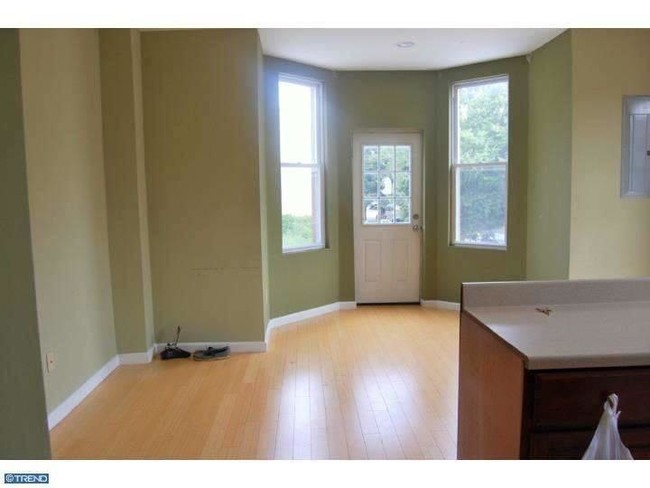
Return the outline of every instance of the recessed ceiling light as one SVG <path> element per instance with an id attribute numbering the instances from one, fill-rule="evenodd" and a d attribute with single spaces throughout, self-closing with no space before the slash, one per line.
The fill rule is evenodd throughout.
<path id="1" fill-rule="evenodd" d="M 414 46 L 415 44 L 414 42 L 410 41 L 404 41 L 396 44 L 397 47 L 404 48 L 409 48 Z"/>

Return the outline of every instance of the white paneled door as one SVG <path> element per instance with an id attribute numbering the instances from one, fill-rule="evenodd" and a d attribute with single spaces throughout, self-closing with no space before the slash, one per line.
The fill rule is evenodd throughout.
<path id="1" fill-rule="evenodd" d="M 421 135 L 417 133 L 377 133 L 355 133 L 353 140 L 353 168 L 355 271 L 356 302 L 365 303 L 420 302 L 421 233 L 422 225 L 421 197 L 422 169 Z"/>

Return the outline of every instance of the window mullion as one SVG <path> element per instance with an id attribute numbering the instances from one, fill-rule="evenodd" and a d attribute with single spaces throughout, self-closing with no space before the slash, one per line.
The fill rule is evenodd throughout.
<path id="1" fill-rule="evenodd" d="M 292 168 L 316 168 L 320 166 L 320 164 L 316 163 L 289 163 L 281 162 L 281 166 L 283 167 Z"/>
<path id="2" fill-rule="evenodd" d="M 508 165 L 508 162 L 492 162 L 490 163 L 452 163 L 452 166 L 457 166 L 465 168 L 490 168 L 506 166 Z"/>

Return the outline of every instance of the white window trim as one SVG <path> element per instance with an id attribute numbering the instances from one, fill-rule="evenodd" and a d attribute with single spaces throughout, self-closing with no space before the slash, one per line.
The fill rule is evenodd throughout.
<path id="1" fill-rule="evenodd" d="M 280 169 L 293 167 L 318 169 L 319 185 L 312 185 L 312 189 L 318 191 L 312 191 L 313 208 L 318 209 L 318 222 L 314 228 L 314 232 L 317 242 L 312 245 L 289 247 L 285 247 L 281 241 L 282 254 L 294 254 L 302 252 L 326 249 L 325 200 L 325 151 L 324 94 L 323 83 L 319 80 L 286 73 L 278 73 L 278 84 L 283 81 L 291 83 L 306 85 L 316 89 L 317 95 L 313 109 L 315 113 L 316 120 L 314 126 L 315 133 L 311 136 L 316 140 L 315 149 L 315 162 L 311 163 L 289 162 L 283 162 L 280 155 Z"/>
<path id="2" fill-rule="evenodd" d="M 510 91 L 510 80 L 508 74 L 499 75 L 455 82 L 450 86 L 450 96 L 451 106 L 449 139 L 450 151 L 450 217 L 450 246 L 458 248 L 480 249 L 487 250 L 506 251 L 508 247 L 508 198 L 510 154 L 510 147 L 508 149 L 508 161 L 502 162 L 466 163 L 461 165 L 458 161 L 459 148 L 457 102 L 457 93 L 459 89 L 471 86 L 478 86 L 506 80 Z M 466 243 L 461 241 L 457 241 L 457 230 L 460 224 L 457 209 L 459 202 L 458 180 L 457 175 L 460 167 L 465 168 L 477 167 L 484 168 L 505 168 L 505 197 L 504 234 L 505 245 L 500 245 Z M 510 93 L 508 93 L 508 119 L 510 119 Z M 510 146 L 510 120 L 508 120 L 508 145 Z"/>

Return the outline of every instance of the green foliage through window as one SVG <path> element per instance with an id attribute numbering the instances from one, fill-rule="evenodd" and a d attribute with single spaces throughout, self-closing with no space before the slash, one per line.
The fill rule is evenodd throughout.
<path id="1" fill-rule="evenodd" d="M 468 243 L 476 243 L 502 245 L 505 241 L 505 185 L 506 179 L 505 168 L 491 169 L 485 169 L 474 167 L 464 168 L 460 166 L 458 176 L 460 183 L 460 241 Z"/>
<path id="2" fill-rule="evenodd" d="M 282 215 L 282 229 L 283 245 L 285 248 L 289 248 L 309 246 L 314 244 L 314 228 L 311 216 Z"/>
<path id="3" fill-rule="evenodd" d="M 504 162 L 508 161 L 508 81 L 502 81 L 493 83 L 458 88 L 458 102 L 459 148 L 458 163 L 462 164 Z"/>

